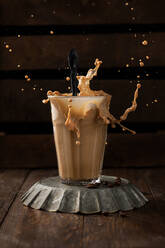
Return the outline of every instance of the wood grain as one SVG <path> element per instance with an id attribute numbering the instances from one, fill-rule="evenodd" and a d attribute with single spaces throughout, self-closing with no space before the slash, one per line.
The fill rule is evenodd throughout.
<path id="1" fill-rule="evenodd" d="M 81 242 L 82 233 L 83 227 L 83 217 L 79 215 L 53 213 L 41 211 L 36 211 L 23 206 L 20 198 L 21 194 L 29 188 L 31 184 L 42 178 L 51 176 L 56 175 L 56 171 L 52 170 L 44 170 L 40 171 L 32 171 L 22 188 L 20 193 L 12 206 L 9 213 L 4 222 L 1 228 L 0 237 L 1 245 L 3 248 L 12 247 L 27 247 L 35 248 L 33 247 L 52 248 L 63 248 L 68 247 L 73 248 L 82 247 Z"/>
<path id="2" fill-rule="evenodd" d="M 128 217 L 110 216 L 101 216 L 97 215 L 87 216 L 84 217 L 84 233 L 83 237 L 84 247 L 91 247 L 89 248 L 98 247 L 106 248 L 110 247 L 114 248 L 121 247 L 126 247 L 130 248 L 137 247 L 142 247 L 146 248 L 151 247 L 156 247 L 163 248 L 165 244 L 165 237 L 164 239 L 165 232 L 164 230 L 165 224 L 163 220 L 163 211 L 159 212 L 155 207 L 152 196 L 151 192 L 148 187 L 146 181 L 148 174 L 154 175 L 154 170 L 132 170 L 110 170 L 105 172 L 111 175 L 122 176 L 128 178 L 140 189 L 145 192 L 146 196 L 150 201 L 147 205 L 140 209 L 128 212 Z M 158 169 L 157 169 L 157 174 L 164 172 Z M 151 185 L 152 188 L 152 182 Z"/>
<path id="3" fill-rule="evenodd" d="M 41 211 L 31 209 L 23 206 L 20 200 L 20 196 L 34 183 L 41 178 L 52 176 L 57 174 L 57 170 L 32 170 L 25 182 L 9 211 L 3 223 L 0 228 L 0 240 L 2 248 L 17 247 L 39 247 L 54 248 L 85 247 L 96 248 L 100 247 L 105 248 L 120 248 L 134 248 L 138 247 L 145 248 L 156 248 L 154 247 L 164 248 L 165 242 L 165 236 L 164 209 L 165 205 L 164 196 L 164 177 L 165 169 L 156 168 L 158 169 L 109 169 L 104 171 L 104 174 L 117 176 L 127 178 L 141 190 L 150 201 L 143 207 L 133 211 L 127 212 L 127 217 L 123 217 L 116 214 L 107 216 L 103 215 L 86 215 L 88 216 L 70 214 L 56 213 L 52 213 Z M 9 169 L 8 173 L 11 173 Z"/>
<path id="4" fill-rule="evenodd" d="M 95 34 L 88 35 L 84 34 L 80 35 L 56 35 L 56 33 L 53 35 L 25 36 L 17 37 L 1 37 L 1 45 L 0 49 L 1 57 L 0 62 L 1 70 L 17 70 L 17 64 L 21 65 L 20 69 L 24 69 L 28 70 L 33 69 L 64 69 L 67 65 L 67 57 L 71 48 L 76 48 L 78 52 L 80 60 L 79 64 L 80 68 L 89 68 L 89 66 L 93 66 L 94 61 L 97 57 L 103 60 L 102 68 L 121 67 L 125 67 L 127 63 L 131 66 L 139 66 L 139 59 L 143 60 L 146 67 L 151 66 L 165 66 L 165 58 L 162 54 L 162 50 L 164 50 L 165 44 L 165 32 L 159 32 L 157 33 L 148 33 L 144 34 L 138 33 L 136 39 L 133 33 L 129 33 L 119 34 L 121 33 L 95 35 Z M 145 40 L 148 40 L 148 45 L 144 46 L 141 42 Z M 13 50 L 10 53 L 8 48 L 5 48 L 6 44 Z M 149 60 L 145 60 L 145 56 L 150 56 Z M 130 61 L 133 56 L 134 60 Z"/>
<path id="5" fill-rule="evenodd" d="M 22 169 L 24 170 L 0 170 L 0 225 L 1 225 L 11 206 L 24 181 L 28 174 L 28 170 Z"/>
<path id="6" fill-rule="evenodd" d="M 68 1 L 62 0 L 59 2 L 51 0 L 29 0 L 28 2 L 25 0 L 20 1 L 16 0 L 11 1 L 7 0 L 5 1 L 1 1 L 0 5 L 1 13 L 0 18 L 0 22 L 4 25 L 49 25 L 56 24 L 54 25 L 65 24 L 99 24 L 110 23 L 108 24 L 121 23 L 164 23 L 164 0 L 158 0 L 156 3 L 154 0 L 146 1 L 140 0 L 136 0 L 126 1 L 129 3 L 127 7 L 124 1 L 117 0 L 105 1 L 101 1 L 97 0 L 93 1 L 89 0 L 72 1 Z M 135 20 L 131 19 L 136 16 Z M 130 8 L 134 8 L 133 12 Z"/>
<path id="7" fill-rule="evenodd" d="M 165 144 L 165 138 L 163 133 L 147 134 L 136 134 L 136 136 L 126 135 L 122 134 L 110 134 L 107 141 L 109 145 L 106 145 L 104 160 L 104 168 L 119 167 L 159 167 L 163 167 L 165 164 L 164 148 Z M 8 135 L 6 136 L 0 136 L 0 167 L 3 168 L 57 168 L 57 164 L 55 148 L 54 144 L 53 135 Z"/>
<path id="8" fill-rule="evenodd" d="M 0 110 L 1 114 L 0 118 L 0 122 L 6 122 L 16 123 L 21 122 L 32 123 L 51 122 L 50 105 L 46 104 L 47 105 L 42 104 L 42 99 L 45 99 L 46 97 L 47 90 L 59 90 L 62 92 L 70 92 L 67 88 L 70 84 L 64 80 L 34 80 L 32 79 L 29 83 L 24 80 L 0 80 L 0 90 L 3 94 L 0 99 Z M 161 123 L 165 122 L 165 115 L 162 114 L 165 112 L 165 101 L 164 80 L 140 80 L 142 87 L 139 92 L 138 105 L 136 112 L 129 115 L 127 121 L 130 123 Z M 112 98 L 110 110 L 117 118 L 124 112 L 124 110 L 130 106 L 133 99 L 133 95 L 136 88 L 136 81 L 122 80 L 96 80 L 96 79 L 91 82 L 91 86 L 93 89 L 100 90 L 101 89 L 112 95 Z M 155 99 L 159 101 L 156 104 L 154 101 Z M 22 87 L 25 91 L 21 92 Z M 39 89 L 43 89 L 42 91 Z"/>

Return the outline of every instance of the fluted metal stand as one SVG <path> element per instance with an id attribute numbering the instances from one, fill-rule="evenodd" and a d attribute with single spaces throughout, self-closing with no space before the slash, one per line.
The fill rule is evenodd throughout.
<path id="1" fill-rule="evenodd" d="M 126 211 L 142 207 L 148 200 L 138 189 L 135 185 L 131 184 L 127 179 L 121 178 L 121 184 L 117 186 L 109 187 L 102 185 L 96 188 L 88 188 L 84 186 L 72 186 L 60 183 L 60 177 L 51 177 L 49 178 L 43 179 L 34 184 L 22 197 L 21 199 L 24 205 L 36 209 L 42 209 L 46 211 L 58 212 L 91 214 L 96 213 L 114 213 L 120 210 L 122 211 Z M 102 176 L 101 179 L 113 184 L 117 178 L 110 176 Z"/>

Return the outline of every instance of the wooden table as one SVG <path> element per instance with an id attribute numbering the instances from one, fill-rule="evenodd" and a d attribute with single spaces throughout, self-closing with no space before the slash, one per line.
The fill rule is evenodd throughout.
<path id="1" fill-rule="evenodd" d="M 20 195 L 28 189 L 33 183 L 42 178 L 57 175 L 57 170 L 30 170 L 26 169 L 14 170 L 0 170 L 0 244 L 2 248 L 28 247 L 53 248 L 80 248 L 95 248 L 99 247 L 103 248 L 122 247 L 130 248 L 138 247 L 153 248 L 165 247 L 165 184 L 164 176 L 165 168 L 147 169 L 130 169 L 113 169 L 104 171 L 104 174 L 126 177 L 132 182 L 137 185 L 150 201 L 147 205 L 139 209 L 127 213 L 127 216 L 122 216 L 118 214 L 110 215 L 101 215 L 97 214 L 89 215 L 70 214 L 60 213 L 52 213 L 41 211 L 31 209 L 23 206 L 20 200 Z"/>

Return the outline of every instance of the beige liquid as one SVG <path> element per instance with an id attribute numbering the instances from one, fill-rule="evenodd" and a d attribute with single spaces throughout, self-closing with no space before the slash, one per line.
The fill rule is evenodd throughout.
<path id="1" fill-rule="evenodd" d="M 57 155 L 59 172 L 60 177 L 65 180 L 79 180 L 83 181 L 95 179 L 98 179 L 101 173 L 102 165 L 103 163 L 104 151 L 107 133 L 107 126 L 104 122 L 99 116 L 99 107 L 106 102 L 106 97 L 104 96 L 80 97 L 82 96 L 72 97 L 67 97 L 53 96 L 49 97 L 51 104 L 52 118 L 54 131 L 54 135 Z M 68 105 L 70 105 L 72 109 L 72 119 L 75 115 L 78 121 L 77 125 L 81 136 L 77 136 L 76 133 L 69 129 L 66 125 L 66 116 L 68 109 Z"/>
<path id="2" fill-rule="evenodd" d="M 47 91 L 48 99 L 42 101 L 45 103 L 50 101 L 51 105 L 53 128 L 54 128 L 54 135 L 57 154 L 59 173 L 60 177 L 65 180 L 84 181 L 94 179 L 98 179 L 101 173 L 107 132 L 107 126 L 109 123 L 113 129 L 117 125 L 121 126 L 123 131 L 129 131 L 135 135 L 134 131 L 129 129 L 121 124 L 121 122 L 127 119 L 128 114 L 136 110 L 137 106 L 137 102 L 138 92 L 141 85 L 138 83 L 131 106 L 124 111 L 123 115 L 120 116 L 120 119 L 116 119 L 109 111 L 111 97 L 112 96 L 101 90 L 97 91 L 91 90 L 90 86 L 90 82 L 97 73 L 102 61 L 95 59 L 95 69 L 89 69 L 86 76 L 77 76 L 78 82 L 79 80 L 78 88 L 80 92 L 78 96 L 74 96 L 70 93 L 61 93 L 57 91 Z"/>

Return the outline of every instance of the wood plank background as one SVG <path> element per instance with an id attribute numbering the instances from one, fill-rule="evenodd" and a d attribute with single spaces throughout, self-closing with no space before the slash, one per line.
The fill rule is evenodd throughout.
<path id="1" fill-rule="evenodd" d="M 8 0 L 0 2 L 0 76 L 0 149 L 4 151 L 0 156 L 0 167 L 20 167 L 23 162 L 23 157 L 27 157 L 25 167 L 35 167 L 54 166 L 55 153 L 53 151 L 54 147 L 51 136 L 52 130 L 49 104 L 44 106 L 40 101 L 45 97 L 48 89 L 66 92 L 69 85 L 64 78 L 70 74 L 67 65 L 67 56 L 71 48 L 76 48 L 79 55 L 79 74 L 84 74 L 92 66 L 96 57 L 102 59 L 103 63 L 97 77 L 92 83 L 92 89 L 102 89 L 112 95 L 111 112 L 118 117 L 122 114 L 124 109 L 130 105 L 137 82 L 141 82 L 142 86 L 139 95 L 137 112 L 130 115 L 126 123 L 129 127 L 137 130 L 138 136 L 126 138 L 124 145 L 128 147 L 123 153 L 122 147 L 118 148 L 118 155 L 112 156 L 112 151 L 107 149 L 105 160 L 105 168 L 110 164 L 117 166 L 152 166 L 163 165 L 165 157 L 159 146 L 163 144 L 165 121 L 165 93 L 164 89 L 165 73 L 165 60 L 163 53 L 165 46 L 165 25 L 164 10 L 165 4 L 163 0 L 153 1 L 131 0 L 125 1 L 113 0 L 109 1 L 89 0 L 72 1 L 68 0 L 55 1 L 49 0 L 10 1 Z M 49 159 L 41 161 L 38 149 L 39 143 L 44 144 L 46 138 L 46 145 L 41 150 L 49 155 Z M 122 143 L 120 134 L 114 134 L 114 146 L 117 150 L 116 143 Z M 31 81 L 27 83 L 23 77 L 27 74 L 31 77 Z M 24 152 L 20 155 L 23 148 L 30 149 L 29 153 Z M 139 66 L 140 58 L 144 63 L 144 67 Z M 136 142 L 140 153 L 135 153 Z M 146 46 L 142 45 L 143 40 L 149 41 Z M 11 142 L 17 142 L 17 146 L 12 145 Z M 121 132 L 119 128 L 115 130 L 116 133 Z M 136 161 L 132 160 L 134 155 Z M 50 34 L 51 30 L 55 34 Z"/>
<path id="2" fill-rule="evenodd" d="M 28 1 L 24 0 L 18 1 L 20 0 L 7 0 L 5 1 L 1 1 L 0 6 L 1 12 L 0 19 L 0 23 L 3 23 L 3 25 L 15 25 L 19 26 L 28 25 L 49 25 L 53 24 L 58 25 L 66 25 L 74 24 L 78 25 L 83 24 L 103 24 L 107 23 L 118 24 L 125 23 L 127 24 L 131 22 L 134 23 L 150 24 L 157 23 L 165 23 L 164 16 L 164 0 L 157 0 L 156 2 L 153 0 L 148 1 L 138 0 L 119 1 L 119 0 L 104 1 L 94 0 L 96 1 L 86 0 L 79 0 L 81 1 L 70 0 L 66 1 L 66 0 L 57 1 L 51 0 L 30 0 Z M 131 21 L 131 16 L 136 16 L 136 19 Z M 128 1 L 128 7 L 124 4 Z M 131 7 L 135 8 L 131 11 Z"/>
<path id="3" fill-rule="evenodd" d="M 28 70 L 41 69 L 66 69 L 68 52 L 72 46 L 77 49 L 79 56 L 79 62 L 80 68 L 88 68 L 93 66 L 96 57 L 97 57 L 103 60 L 102 68 L 121 67 L 125 67 L 128 63 L 132 67 L 139 66 L 139 59 L 144 60 L 145 67 L 154 66 L 164 66 L 165 62 L 165 57 L 161 55 L 164 48 L 165 38 L 165 33 L 161 32 L 151 34 L 147 33 L 142 34 L 138 33 L 136 39 L 132 33 L 126 33 L 102 34 L 98 35 L 94 34 L 66 35 L 56 35 L 56 31 L 54 29 L 55 35 L 23 36 L 19 38 L 17 36 L 1 37 L 1 44 L 0 51 L 1 55 L 0 64 L 0 70 L 17 70 L 17 65 L 20 64 L 22 69 Z M 148 40 L 148 45 L 146 46 L 142 45 L 142 41 Z M 6 43 L 13 51 L 11 52 L 5 48 Z M 150 56 L 150 60 L 146 60 L 145 56 Z M 130 61 L 133 56 L 134 61 Z"/>

